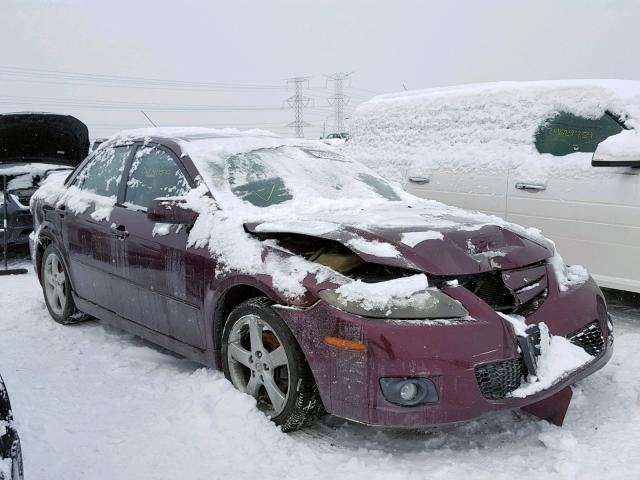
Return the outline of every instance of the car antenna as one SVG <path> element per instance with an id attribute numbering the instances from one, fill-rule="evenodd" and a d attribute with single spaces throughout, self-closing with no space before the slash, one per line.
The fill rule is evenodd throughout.
<path id="1" fill-rule="evenodd" d="M 140 110 L 141 112 L 148 120 L 154 127 L 158 128 L 156 124 L 153 121 L 147 114 L 144 110 Z"/>
<path id="2" fill-rule="evenodd" d="M 3 238 L 4 269 L 0 270 L 0 276 L 5 275 L 27 274 L 27 269 L 23 268 L 11 269 L 8 268 L 8 232 L 9 228 L 8 221 L 8 205 L 9 195 L 7 190 L 8 186 L 7 178 L 8 174 L 2 175 L 3 179 L 2 189 L 3 195 L 3 203 L 4 217 L 2 226 Z"/>

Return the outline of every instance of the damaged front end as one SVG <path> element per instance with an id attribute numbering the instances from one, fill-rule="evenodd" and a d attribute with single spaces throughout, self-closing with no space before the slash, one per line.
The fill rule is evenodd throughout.
<path id="1" fill-rule="evenodd" d="M 340 351 L 339 342 L 324 346 L 324 358 L 309 360 L 315 372 L 328 369 L 330 374 L 317 374 L 328 381 L 326 388 L 332 392 L 327 407 L 333 413 L 367 423 L 404 426 L 454 422 L 473 418 L 492 410 L 519 408 L 557 424 L 562 423 L 571 398 L 570 384 L 600 368 L 608 361 L 612 339 L 605 306 L 597 286 L 589 279 L 565 291 L 561 288 L 551 259 L 554 252 L 540 246 L 534 256 L 529 250 L 522 263 L 506 248 L 495 249 L 497 261 L 485 253 L 494 247 L 486 241 L 485 251 L 480 253 L 478 236 L 474 237 L 476 248 L 465 257 L 459 253 L 468 244 L 457 231 L 446 240 L 429 240 L 414 248 L 392 243 L 402 257 L 367 255 L 352 246 L 353 230 L 318 236 L 287 232 L 260 232 L 248 230 L 258 238 L 308 262 L 326 267 L 339 274 L 338 280 L 305 284 L 321 302 L 309 305 L 307 313 L 323 319 L 317 337 L 344 340 L 346 345 L 359 345 L 360 351 Z M 389 378 L 426 383 L 433 387 L 433 398 L 454 400 L 412 406 L 398 404 L 397 398 L 382 387 Z M 554 348 L 575 348 L 579 358 L 565 370 L 550 368 L 548 364 L 561 361 L 553 350 L 550 357 L 544 353 L 554 341 Z M 427 256 L 438 252 L 438 241 L 443 255 L 455 266 L 453 275 L 423 267 L 435 261 Z M 510 234 L 491 230 L 492 234 L 516 244 L 520 241 Z M 369 406 L 367 412 L 360 412 L 350 401 L 355 397 Z M 351 370 L 350 362 L 356 362 L 367 370 L 362 375 Z M 348 386 L 338 370 L 342 368 L 350 369 Z M 362 236 L 371 243 L 384 241 L 381 236 Z M 306 347 L 318 353 L 316 340 Z M 295 309 L 285 313 L 295 317 Z"/>

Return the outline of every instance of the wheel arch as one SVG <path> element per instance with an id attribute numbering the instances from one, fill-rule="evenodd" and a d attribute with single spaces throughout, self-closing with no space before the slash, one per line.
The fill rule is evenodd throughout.
<path id="1" fill-rule="evenodd" d="M 42 266 L 42 257 L 46 249 L 50 244 L 54 243 L 52 236 L 46 231 L 40 231 L 36 242 L 34 248 L 35 251 L 34 266 L 39 282 L 42 283 L 42 278 L 41 274 Z"/>
<path id="2" fill-rule="evenodd" d="M 217 365 L 221 366 L 221 353 L 222 335 L 224 326 L 226 319 L 233 309 L 243 302 L 252 298 L 263 297 L 268 298 L 276 304 L 280 300 L 273 290 L 263 285 L 248 281 L 229 285 L 216 299 L 213 314 L 211 329 L 213 340 L 213 349 L 215 353 Z"/>
<path id="3" fill-rule="evenodd" d="M 37 241 L 34 247 L 35 252 L 34 267 L 39 282 L 42 283 L 42 274 L 41 270 L 42 264 L 42 256 L 49 245 L 55 245 L 58 250 L 66 272 L 68 272 L 68 277 L 72 290 L 74 290 L 73 279 L 69 267 L 68 259 L 65 253 L 56 240 L 55 235 L 50 230 L 42 227 L 38 235 Z"/>

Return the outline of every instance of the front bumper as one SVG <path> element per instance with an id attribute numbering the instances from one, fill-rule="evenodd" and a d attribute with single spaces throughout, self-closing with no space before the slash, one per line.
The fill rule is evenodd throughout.
<path id="1" fill-rule="evenodd" d="M 607 318 L 601 318 L 603 301 L 598 286 L 591 280 L 566 292 L 559 292 L 556 284 L 550 283 L 548 297 L 542 306 L 526 320 L 530 324 L 545 322 L 553 335 L 567 336 L 595 320 L 599 322 L 604 340 L 603 350 L 590 362 L 572 372 L 549 388 L 524 398 L 509 397 L 490 400 L 482 394 L 475 371 L 476 366 L 519 357 L 516 337 L 511 326 L 486 304 L 462 287 L 449 289 L 448 293 L 462 302 L 475 320 L 454 324 L 412 321 L 386 321 L 367 319 L 343 312 L 321 302 L 304 311 L 283 308 L 280 312 L 292 329 L 305 354 L 313 372 L 326 408 L 332 414 L 367 424 L 411 428 L 470 420 L 492 411 L 521 408 L 542 401 L 601 368 L 607 363 L 613 352 Z M 406 407 L 391 404 L 382 394 L 380 377 L 426 377 L 433 381 L 438 391 L 438 403 Z M 367 344 L 367 352 L 351 351 L 326 345 L 322 339 L 326 336 L 333 336 Z"/>

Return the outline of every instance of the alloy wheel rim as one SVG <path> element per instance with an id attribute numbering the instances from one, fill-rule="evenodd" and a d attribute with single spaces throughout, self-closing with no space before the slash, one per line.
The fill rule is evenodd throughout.
<path id="1" fill-rule="evenodd" d="M 55 253 L 50 253 L 45 262 L 44 275 L 44 284 L 48 302 L 51 309 L 56 315 L 62 315 L 66 305 L 66 277 L 62 263 Z"/>
<path id="2" fill-rule="evenodd" d="M 231 380 L 235 388 L 256 398 L 259 408 L 272 418 L 277 416 L 284 410 L 290 390 L 290 373 L 289 360 L 285 349 L 277 334 L 268 322 L 256 315 L 246 315 L 237 320 L 233 326 L 229 335 L 227 347 L 227 360 Z"/>

